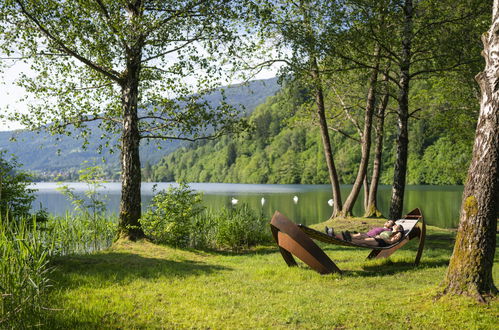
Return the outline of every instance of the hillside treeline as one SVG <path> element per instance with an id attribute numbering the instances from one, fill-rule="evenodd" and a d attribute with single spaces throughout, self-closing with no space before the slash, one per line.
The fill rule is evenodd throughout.
<path id="1" fill-rule="evenodd" d="M 151 167 L 147 165 L 144 171 L 145 179 L 151 181 L 178 181 L 195 182 L 309 184 L 329 184 L 328 172 L 319 130 L 310 112 L 311 101 L 306 90 L 295 85 L 288 85 L 275 95 L 270 97 L 253 112 L 249 118 L 253 129 L 238 136 L 226 136 L 217 141 L 197 142 L 173 152 Z M 463 184 L 470 158 L 476 114 L 473 110 L 474 98 L 472 91 L 474 87 L 470 81 L 468 88 L 469 94 L 452 103 L 445 97 L 445 93 L 452 94 L 450 82 L 440 79 L 416 83 L 412 96 L 413 102 L 422 107 L 415 114 L 415 119 L 409 129 L 410 142 L 407 183 L 441 185 Z M 355 179 L 361 154 L 359 142 L 348 136 L 345 132 L 353 132 L 352 125 L 344 121 L 338 123 L 343 129 L 341 134 L 333 132 L 331 138 L 335 160 L 341 184 L 351 184 Z M 381 184 L 392 184 L 395 153 L 396 124 L 395 116 L 388 115 L 385 124 L 382 164 Z M 330 96 L 329 103 L 334 104 L 334 97 Z M 367 173 L 371 173 L 371 164 Z"/>

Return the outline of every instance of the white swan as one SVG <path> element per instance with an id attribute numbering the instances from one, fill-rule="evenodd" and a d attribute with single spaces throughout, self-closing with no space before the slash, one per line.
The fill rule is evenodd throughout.
<path id="1" fill-rule="evenodd" d="M 232 205 L 236 205 L 238 202 L 238 200 L 233 197 L 232 197 L 231 201 Z"/>

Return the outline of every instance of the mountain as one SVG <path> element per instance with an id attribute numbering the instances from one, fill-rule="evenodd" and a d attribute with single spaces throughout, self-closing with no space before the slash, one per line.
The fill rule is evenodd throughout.
<path id="1" fill-rule="evenodd" d="M 98 150 L 99 146 L 102 142 L 100 138 L 103 132 L 93 123 L 92 134 L 89 139 L 89 143 L 84 150 L 82 146 L 82 141 L 72 137 L 64 136 L 53 136 L 45 132 L 33 132 L 22 130 L 7 132 L 0 132 L 0 150 L 5 151 L 9 154 L 14 154 L 22 165 L 24 170 L 33 171 L 42 178 L 50 179 L 58 175 L 71 178 L 71 174 L 76 172 L 84 161 L 96 160 L 99 164 L 101 159 L 105 160 L 108 173 L 116 173 L 119 168 L 119 149 L 116 143 L 118 137 L 113 137 L 108 148 L 104 148 L 100 154 Z M 222 88 L 226 98 L 226 102 L 243 111 L 248 116 L 258 105 L 264 102 L 267 97 L 273 95 L 280 89 L 276 77 L 271 79 L 251 81 L 245 84 L 241 84 L 223 87 L 203 97 L 211 104 L 217 104 L 222 98 Z M 185 143 L 178 141 L 166 141 L 146 143 L 144 140 L 141 149 L 141 159 L 143 166 L 148 163 L 153 164 Z"/>
<path id="2" fill-rule="evenodd" d="M 200 141 L 178 149 L 168 155 L 152 166 L 148 180 L 158 182 L 165 181 L 240 183 L 297 184 L 325 184 L 330 182 L 319 129 L 310 117 L 310 105 L 313 101 L 305 89 L 292 85 L 283 88 L 256 108 L 248 118 L 255 130 L 236 136 L 225 136 L 215 141 Z M 409 131 L 409 139 L 412 143 L 409 149 L 407 183 L 412 184 L 460 184 L 464 182 L 471 154 L 472 141 L 457 142 L 449 136 L 449 131 L 440 129 L 439 119 L 434 116 L 425 116 L 412 124 Z M 354 182 L 357 174 L 360 157 L 360 146 L 357 142 L 342 135 L 332 132 L 330 138 L 338 175 L 341 183 L 350 184 Z M 393 177 L 395 142 L 397 126 L 394 115 L 386 119 L 381 184 L 392 184 Z M 347 132 L 352 129 L 345 123 L 342 128 Z M 326 99 L 330 105 L 331 99 Z M 371 166 L 368 173 L 372 173 Z"/>

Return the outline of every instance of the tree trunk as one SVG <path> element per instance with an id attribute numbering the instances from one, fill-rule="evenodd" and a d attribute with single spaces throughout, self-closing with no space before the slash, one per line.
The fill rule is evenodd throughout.
<path id="1" fill-rule="evenodd" d="M 398 104 L 399 104 L 398 117 L 397 155 L 394 170 L 394 175 L 391 200 L 389 218 L 392 219 L 399 219 L 402 215 L 404 195 L 406 179 L 408 152 L 408 146 L 409 142 L 408 135 L 409 104 L 408 100 L 409 94 L 410 72 L 411 48 L 413 29 L 413 9 L 412 0 L 406 0 L 404 7 L 404 23 L 402 35 L 402 50 L 401 59 L 399 64 L 400 70 L 399 91 Z"/>
<path id="2" fill-rule="evenodd" d="M 140 141 L 140 135 L 138 127 L 138 91 L 141 51 L 141 47 L 130 50 L 127 68 L 127 75 L 123 82 L 122 87 L 123 129 L 121 140 L 121 175 L 122 185 L 119 220 L 119 232 L 118 237 L 132 240 L 136 240 L 145 237 L 139 222 L 141 215 L 141 171 L 139 151 Z"/>
<path id="3" fill-rule="evenodd" d="M 332 186 L 333 200 L 333 211 L 331 217 L 335 217 L 341 212 L 342 208 L 341 194 L 340 190 L 339 181 L 333 158 L 331 145 L 325 113 L 325 107 L 324 103 L 322 87 L 318 84 L 315 90 L 315 99 L 317 107 L 317 113 L 319 120 L 322 142 L 329 174 L 330 180 Z"/>
<path id="4" fill-rule="evenodd" d="M 353 207 L 356 201 L 365 177 L 369 160 L 371 141 L 372 120 L 376 99 L 376 86 L 378 77 L 379 65 L 379 48 L 377 45 L 374 53 L 376 64 L 375 62 L 375 67 L 372 71 L 369 81 L 369 86 L 367 99 L 367 103 L 365 111 L 364 124 L 363 132 L 361 138 L 361 159 L 356 179 L 348 196 L 343 206 L 342 215 L 345 216 L 351 216 Z"/>
<path id="5" fill-rule="evenodd" d="M 367 172 L 365 176 L 364 175 L 363 185 L 364 195 L 363 202 L 363 206 L 364 210 L 367 210 L 368 205 L 369 189 L 369 185 L 367 176 Z"/>
<path id="6" fill-rule="evenodd" d="M 385 111 L 389 100 L 389 95 L 387 90 L 377 110 L 377 123 L 375 127 L 376 136 L 372 174 L 368 197 L 367 205 L 365 209 L 364 217 L 383 217 L 377 206 L 377 192 L 381 170 L 381 165 L 383 148 L 384 128 Z M 385 76 L 385 81 L 387 81 L 387 77 Z"/>
<path id="7" fill-rule="evenodd" d="M 499 0 L 494 0 L 492 25 L 488 32 L 481 37 L 484 45 L 483 55 L 486 61 L 485 70 L 476 76 L 481 92 L 480 112 L 475 137 L 472 160 L 468 172 L 467 181 L 464 189 L 460 215 L 460 223 L 453 252 L 445 280 L 445 293 L 475 296 L 480 301 L 484 301 L 484 295 L 497 295 L 497 289 L 494 284 L 492 273 L 496 243 L 497 216 L 499 209 L 499 92 L 497 87 L 499 83 L 499 34 Z"/>

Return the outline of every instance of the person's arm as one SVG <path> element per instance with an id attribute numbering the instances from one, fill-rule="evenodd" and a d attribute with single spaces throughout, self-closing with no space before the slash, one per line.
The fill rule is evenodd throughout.
<path id="1" fill-rule="evenodd" d="M 392 235 L 389 239 L 385 239 L 385 243 L 386 242 L 389 244 L 393 244 L 400 240 L 401 239 L 402 233 L 400 232 L 396 233 L 398 234 Z"/>

